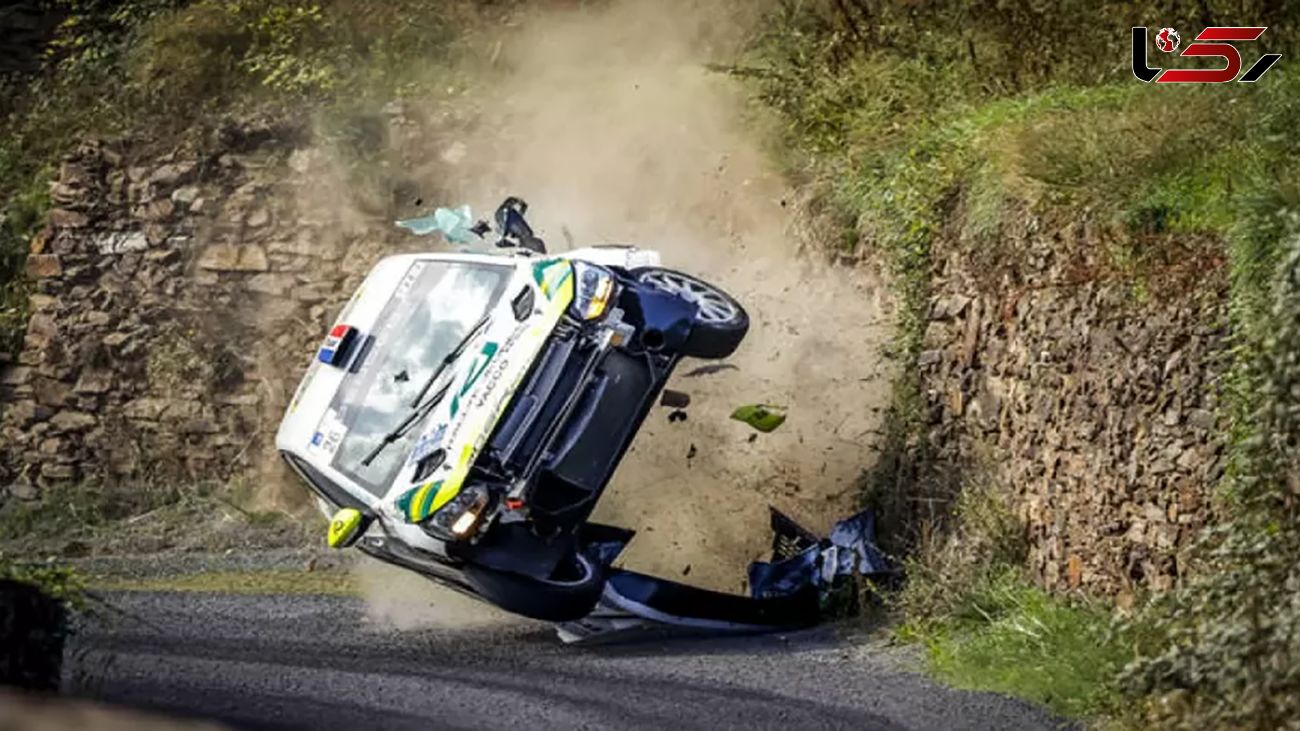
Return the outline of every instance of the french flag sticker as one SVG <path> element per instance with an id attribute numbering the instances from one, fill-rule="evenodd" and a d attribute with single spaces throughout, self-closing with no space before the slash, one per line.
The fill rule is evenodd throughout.
<path id="1" fill-rule="evenodd" d="M 332 328 L 319 351 L 318 358 L 323 363 L 333 366 L 340 366 L 345 360 L 352 345 L 356 341 L 357 332 L 356 328 L 340 324 Z"/>

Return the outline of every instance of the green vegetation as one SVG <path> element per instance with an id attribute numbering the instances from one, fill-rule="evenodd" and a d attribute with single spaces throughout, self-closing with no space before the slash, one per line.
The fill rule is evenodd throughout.
<path id="1" fill-rule="evenodd" d="M 51 564 L 33 564 L 22 562 L 16 562 L 0 551 L 0 580 L 11 580 L 33 585 L 39 588 L 48 595 L 63 602 L 76 609 L 84 609 L 86 605 L 85 578 L 70 567 Z"/>
<path id="2" fill-rule="evenodd" d="M 458 30 L 479 4 L 466 1 L 431 3 L 414 0 L 147 0 L 25 0 L 23 11 L 59 20 L 52 35 L 31 51 L 43 59 L 39 68 L 0 72 L 0 127 L 6 131 L 0 138 L 0 354 L 17 352 L 26 319 L 28 290 L 21 274 L 30 243 L 42 226 L 49 204 L 47 186 L 59 159 L 85 136 L 139 135 L 161 145 L 171 145 L 184 136 L 202 136 L 233 115 L 266 116 L 320 109 L 328 132 L 346 142 L 363 135 L 377 108 L 394 97 L 448 86 L 439 73 L 455 50 Z"/>
<path id="3" fill-rule="evenodd" d="M 355 596 L 360 590 L 356 578 L 350 573 L 335 571 L 262 570 L 258 571 L 217 571 L 145 577 L 131 577 L 108 575 L 87 577 L 86 584 L 93 589 L 117 591 L 163 591 L 216 592 L 240 594 L 297 594 Z"/>
<path id="4" fill-rule="evenodd" d="M 932 541 L 905 562 L 909 581 L 893 602 L 904 620 L 898 636 L 924 646 L 931 669 L 941 678 L 959 687 L 1005 692 L 1034 700 L 1068 716 L 1093 717 L 1118 710 L 1120 700 L 1116 675 L 1135 658 L 1135 641 L 1150 634 L 1144 624 L 1118 625 L 1104 604 L 1082 597 L 1064 598 L 1050 595 L 1027 580 L 1023 568 L 1027 547 L 1019 524 L 995 486 L 976 483 L 961 492 L 954 511 L 958 519 L 956 533 Z"/>
<path id="5" fill-rule="evenodd" d="M 0 510 L 0 547 L 17 555 L 79 557 L 93 552 L 110 553 L 143 553 L 167 549 L 219 551 L 252 546 L 301 545 L 303 541 L 320 535 L 315 521 L 304 522 L 282 512 L 245 509 L 240 505 L 252 502 L 250 485 L 202 482 L 183 486 L 164 484 L 127 484 L 108 486 L 96 483 L 69 483 L 44 489 L 37 501 L 8 501 Z"/>
<path id="6" fill-rule="evenodd" d="M 1093 715 L 1127 707 L 1136 726 L 1273 728 L 1300 715 L 1300 610 L 1294 599 L 1300 580 L 1300 521 L 1296 521 L 1300 446 L 1300 310 L 1297 217 L 1300 212 L 1300 77 L 1278 66 L 1260 84 L 1174 87 L 1139 84 L 1128 71 L 1129 25 L 1170 25 L 1179 29 L 1250 22 L 1268 26 L 1267 50 L 1289 54 L 1300 46 L 1300 13 L 1268 2 L 1167 3 L 1157 17 L 1135 7 L 1080 2 L 1009 4 L 997 1 L 913 3 L 826 0 L 780 3 L 751 58 L 731 71 L 753 80 L 760 97 L 782 114 L 793 171 L 819 189 L 825 209 L 855 225 L 845 245 L 870 247 L 891 263 L 904 310 L 897 352 L 904 362 L 879 467 L 864 479 L 865 498 L 883 511 L 887 548 L 909 557 L 910 582 L 898 603 L 907 623 L 903 635 L 924 642 L 936 672 L 961 684 L 1018 693 L 1070 714 Z M 1224 509 L 1229 521 L 1205 537 L 1199 578 L 1113 626 L 1107 611 L 1083 598 L 1051 597 L 1032 587 L 1023 573 L 1015 522 L 989 521 L 990 489 L 927 471 L 926 415 L 913 365 L 924 333 L 935 242 L 972 260 L 989 278 L 985 285 L 1021 281 L 1020 258 L 1001 234 L 1029 224 L 1051 227 L 1084 218 L 1106 234 L 1094 276 L 1130 282 L 1135 306 L 1151 295 L 1151 282 L 1190 281 L 1226 260 L 1231 282 L 1232 363 L 1220 399 L 1230 428 Z M 1069 29 L 1066 43 L 1052 29 Z"/>
<path id="7" fill-rule="evenodd" d="M 1126 637 L 1115 631 L 1109 609 L 1100 604 L 1061 600 L 1026 581 L 1016 569 L 1009 568 L 985 579 L 957 597 L 954 613 L 941 619 L 931 619 L 903 625 L 898 634 L 904 639 L 923 643 L 932 669 L 940 678 L 958 687 L 1003 692 L 1044 704 L 1056 712 L 1072 717 L 1092 717 L 1115 710 L 1114 677 L 1134 656 Z"/>

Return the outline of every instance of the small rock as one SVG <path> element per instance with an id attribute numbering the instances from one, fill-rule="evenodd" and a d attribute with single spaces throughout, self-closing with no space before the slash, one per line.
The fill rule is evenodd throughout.
<path id="1" fill-rule="evenodd" d="M 80 228 L 88 225 L 88 217 L 84 214 L 79 212 L 61 208 L 56 208 L 49 212 L 48 220 L 51 226 L 58 228 Z"/>
<path id="2" fill-rule="evenodd" d="M 158 168 L 149 177 L 149 182 L 163 186 L 170 186 L 187 180 L 197 168 L 197 164 L 191 160 L 164 165 Z"/>
<path id="3" fill-rule="evenodd" d="M 1195 428 L 1206 431 L 1211 431 L 1215 429 L 1217 425 L 1217 420 L 1214 414 L 1207 410 L 1201 409 L 1191 410 L 1187 418 L 1188 424 Z"/>
<path id="4" fill-rule="evenodd" d="M 928 366 L 937 364 L 942 361 L 943 353 L 943 349 L 934 349 L 923 351 L 918 357 L 918 366 Z"/>
<path id="5" fill-rule="evenodd" d="M 81 190 L 73 186 L 58 182 L 51 184 L 50 192 L 51 200 L 55 203 L 61 205 L 67 205 L 77 202 L 82 196 Z"/>
<path id="6" fill-rule="evenodd" d="M 122 413 L 130 419 L 151 421 L 157 420 L 167 408 L 168 404 L 166 400 L 153 398 L 141 398 L 128 402 L 123 406 Z"/>
<path id="7" fill-rule="evenodd" d="M 97 421 L 93 415 L 84 412 L 68 411 L 61 411 L 53 416 L 49 423 L 59 431 L 82 431 L 95 425 Z"/>
<path id="8" fill-rule="evenodd" d="M 50 462 L 46 462 L 41 466 L 40 475 L 42 478 L 53 481 L 65 481 L 72 480 L 76 475 L 75 468 L 70 465 L 63 465 Z"/>
<path id="9" fill-rule="evenodd" d="M 74 392 L 80 394 L 100 394 L 108 392 L 112 388 L 113 380 L 112 372 L 105 370 L 90 370 L 82 374 L 73 388 Z"/>
<path id="10" fill-rule="evenodd" d="M 120 332 L 116 332 L 105 336 L 101 341 L 106 346 L 110 348 L 118 348 L 127 342 L 130 338 L 129 334 Z"/>
<path id="11" fill-rule="evenodd" d="M 180 431 L 186 434 L 214 434 L 220 432 L 220 427 L 215 423 L 206 419 L 192 419 L 181 425 Z"/>
<path id="12" fill-rule="evenodd" d="M 182 187 L 175 190 L 170 197 L 171 201 L 179 205 L 189 206 L 199 199 L 200 188 L 192 185 Z"/>
<path id="13" fill-rule="evenodd" d="M 101 254 L 110 255 L 144 250 L 148 248 L 148 241 L 146 235 L 140 231 L 133 231 L 129 232 L 115 232 L 102 235 L 93 240 L 93 244 Z"/>
<path id="14" fill-rule="evenodd" d="M 71 391 L 70 386 L 66 383 L 50 378 L 40 378 L 34 380 L 32 384 L 32 394 L 39 403 L 53 407 L 60 407 L 66 403 Z"/>
<path id="15" fill-rule="evenodd" d="M 146 260 L 162 264 L 170 264 L 179 261 L 181 257 L 181 252 L 174 248 L 164 248 L 151 250 L 145 256 Z"/>
<path id="16" fill-rule="evenodd" d="M 34 279 L 41 279 L 58 277 L 64 274 L 59 255 L 55 254 L 37 254 L 28 256 L 25 269 L 28 276 Z"/>
<path id="17" fill-rule="evenodd" d="M 166 220 L 171 216 L 175 209 L 175 204 L 168 198 L 161 198 L 153 201 L 146 205 L 143 217 L 146 220 L 156 222 Z"/>
<path id="18" fill-rule="evenodd" d="M 21 386 L 27 384 L 31 381 L 32 373 L 32 368 L 21 366 L 2 369 L 0 369 L 0 385 L 11 386 Z"/>
<path id="19" fill-rule="evenodd" d="M 252 228 L 260 228 L 267 225 L 270 221 L 270 213 L 265 207 L 259 207 L 250 212 L 245 219 L 245 224 Z"/>
<path id="20" fill-rule="evenodd" d="M 40 496 L 35 486 L 25 479 L 20 478 L 19 480 L 9 485 L 7 489 L 10 495 L 19 500 L 28 501 L 35 500 Z"/>
<path id="21" fill-rule="evenodd" d="M 246 287 L 251 291 L 274 296 L 280 296 L 294 286 L 294 278 L 290 275 L 268 273 L 255 275 L 247 281 Z"/>
<path id="22" fill-rule="evenodd" d="M 207 247 L 199 257 L 198 264 L 199 268 L 217 271 L 241 271 L 264 272 L 270 268 L 265 250 L 257 245 L 212 244 Z"/>

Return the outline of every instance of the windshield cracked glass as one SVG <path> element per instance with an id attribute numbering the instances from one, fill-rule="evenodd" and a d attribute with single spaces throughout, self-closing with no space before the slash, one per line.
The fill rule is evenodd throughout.
<path id="1" fill-rule="evenodd" d="M 376 496 L 382 496 L 392 482 L 422 429 L 417 425 L 365 467 L 360 462 L 381 442 L 385 435 L 410 414 L 411 405 L 423 383 L 483 315 L 497 305 L 513 273 L 509 266 L 458 262 L 425 261 L 412 264 L 383 312 L 372 334 L 375 341 L 359 372 L 349 377 L 335 397 L 326 416 L 325 430 L 334 429 L 343 433 L 332 462 L 335 469 L 352 478 Z M 451 378 L 455 366 L 442 379 Z"/>

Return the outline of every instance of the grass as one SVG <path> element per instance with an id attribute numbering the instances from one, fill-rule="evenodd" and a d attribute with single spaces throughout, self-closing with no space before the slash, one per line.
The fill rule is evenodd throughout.
<path id="1" fill-rule="evenodd" d="M 1116 677 L 1137 655 L 1139 642 L 1150 643 L 1151 630 L 1145 622 L 1121 623 L 1108 604 L 1082 595 L 1058 596 L 1044 591 L 1027 578 L 1023 564 L 1029 546 L 1004 490 L 991 483 L 971 480 L 956 498 L 954 534 L 930 533 L 920 548 L 904 563 L 909 581 L 890 601 L 901 623 L 894 631 L 898 639 L 923 647 L 928 669 L 939 679 L 961 688 L 1010 694 L 1039 703 L 1066 717 L 1092 719 L 1117 716 L 1123 712 L 1124 693 Z"/>
<path id="2" fill-rule="evenodd" d="M 325 571 L 263 570 L 259 571 L 217 571 L 145 577 L 103 576 L 92 575 L 85 578 L 86 587 L 93 590 L 120 591 L 214 592 L 237 594 L 357 596 L 361 590 L 353 574 L 345 572 Z"/>
<path id="3" fill-rule="evenodd" d="M 240 505 L 250 503 L 247 485 L 208 483 L 187 485 L 135 483 L 109 486 L 87 482 L 50 486 L 34 501 L 9 500 L 0 509 L 0 547 L 18 555 L 77 557 L 93 553 L 98 555 L 138 553 L 172 549 L 217 551 L 299 544 L 320 526 L 280 512 L 251 509 Z"/>
<path id="4" fill-rule="evenodd" d="M 975 586 L 965 587 L 952 613 L 942 618 L 907 622 L 898 629 L 898 637 L 924 646 L 929 667 L 936 676 L 959 688 L 1006 693 L 1040 703 L 1062 715 L 1077 718 L 1093 718 L 1114 712 L 1121 698 L 1114 683 L 1116 675 L 1135 655 L 1131 638 L 1117 629 L 1110 608 L 1100 603 L 1051 596 L 1025 579 L 1017 568 L 1005 567 Z"/>

